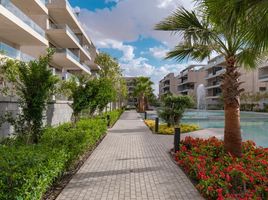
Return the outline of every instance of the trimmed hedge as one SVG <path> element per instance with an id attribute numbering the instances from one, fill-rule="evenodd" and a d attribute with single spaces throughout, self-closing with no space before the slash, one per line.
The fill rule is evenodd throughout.
<path id="1" fill-rule="evenodd" d="M 92 149 L 105 133 L 107 129 L 107 121 L 100 117 L 97 117 L 93 119 L 83 119 L 77 123 L 76 127 L 74 127 L 69 123 L 67 123 L 55 128 L 46 128 L 38 145 L 28 145 L 22 144 L 16 141 L 12 144 L 4 145 L 5 144 L 0 145 L 0 200 L 24 200 L 41 199 L 46 191 L 64 172 L 71 168 L 81 155 L 88 150 Z M 122 111 L 115 111 L 111 113 L 113 121 L 119 117 Z"/>

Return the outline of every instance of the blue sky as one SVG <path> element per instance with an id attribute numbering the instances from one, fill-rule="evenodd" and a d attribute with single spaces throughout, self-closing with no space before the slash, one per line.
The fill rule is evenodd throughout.
<path id="1" fill-rule="evenodd" d="M 173 60 L 163 60 L 166 53 L 181 41 L 180 36 L 153 30 L 154 25 L 161 20 L 166 17 L 179 6 L 184 6 L 191 9 L 192 5 L 189 0 L 69 0 L 71 5 L 77 10 L 80 10 L 79 18 L 85 29 L 95 45 L 101 51 L 106 52 L 118 59 L 123 70 L 124 76 L 149 76 L 155 84 L 154 88 L 157 94 L 158 90 L 158 81 L 169 72 L 173 72 L 178 73 L 190 63 L 178 63 Z"/>

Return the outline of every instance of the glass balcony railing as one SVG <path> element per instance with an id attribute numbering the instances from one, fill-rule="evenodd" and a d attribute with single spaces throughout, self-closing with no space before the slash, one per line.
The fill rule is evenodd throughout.
<path id="1" fill-rule="evenodd" d="M 66 52 L 67 54 L 78 62 L 80 63 L 80 58 L 71 51 L 68 49 L 66 49 Z"/>
<path id="2" fill-rule="evenodd" d="M 55 29 L 64 29 L 68 31 L 74 38 L 80 45 L 80 40 L 79 39 L 68 25 L 64 24 L 50 24 L 50 28 Z"/>
<path id="3" fill-rule="evenodd" d="M 80 58 L 71 51 L 68 49 L 56 49 L 56 53 L 64 53 L 68 55 L 78 62 L 80 63 Z"/>
<path id="4" fill-rule="evenodd" d="M 24 53 L 23 53 L 17 49 L 14 48 L 4 43 L 0 42 L 0 53 L 1 53 L 11 58 L 26 62 L 28 62 L 34 60 L 35 58 Z"/>
<path id="5" fill-rule="evenodd" d="M 77 20 L 78 20 L 78 17 L 77 12 L 76 14 L 73 8 L 69 2 L 68 0 L 65 0 L 67 7 L 69 7 Z M 59 2 L 61 0 L 41 0 L 45 2 L 45 4 L 51 4 Z"/>
<path id="6" fill-rule="evenodd" d="M 0 0 L 0 4 L 20 19 L 34 30 L 38 33 L 44 37 L 45 37 L 45 31 L 39 26 L 31 19 L 18 8 L 9 0 Z"/>

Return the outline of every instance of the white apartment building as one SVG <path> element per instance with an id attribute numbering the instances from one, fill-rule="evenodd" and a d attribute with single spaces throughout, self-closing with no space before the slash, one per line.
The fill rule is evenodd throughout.
<path id="1" fill-rule="evenodd" d="M 66 79 L 69 74 L 82 73 L 94 73 L 101 68 L 93 62 L 98 52 L 94 45 L 79 22 L 77 15 L 67 0 L 0 0 L 0 51 L 10 58 L 18 59 L 24 61 L 29 61 L 37 58 L 41 55 L 44 55 L 48 47 L 56 49 L 50 65 L 56 75 L 57 73 L 62 79 Z M 52 124 L 56 124 L 70 120 L 71 111 L 66 102 L 58 101 L 51 105 L 53 111 L 48 111 L 48 123 Z M 16 112 L 18 108 L 17 102 L 12 99 L 4 97 L 0 97 L 0 113 L 8 110 Z"/>

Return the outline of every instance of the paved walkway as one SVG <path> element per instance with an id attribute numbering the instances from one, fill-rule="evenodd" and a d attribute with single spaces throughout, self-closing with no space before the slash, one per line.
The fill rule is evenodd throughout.
<path id="1" fill-rule="evenodd" d="M 115 199 L 113 200 L 142 199 L 159 200 L 170 199 L 174 200 L 181 199 L 188 200 L 203 199 L 183 172 L 173 162 L 168 154 L 170 139 L 163 141 L 162 137 L 152 134 L 142 121 L 137 113 L 133 111 L 126 111 L 112 129 L 109 130 L 108 134 L 58 197 L 57 200 L 90 200 Z"/>

